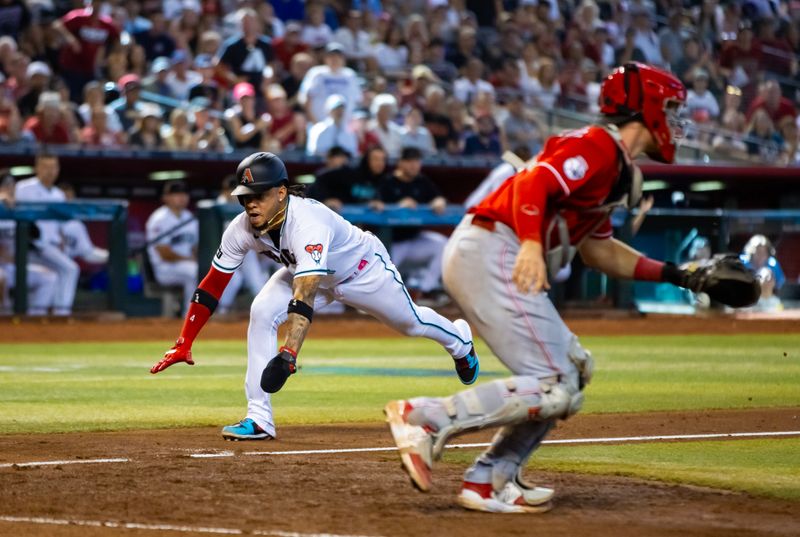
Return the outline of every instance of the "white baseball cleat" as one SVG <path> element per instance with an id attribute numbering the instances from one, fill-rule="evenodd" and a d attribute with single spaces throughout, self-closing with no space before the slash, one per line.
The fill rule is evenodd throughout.
<path id="1" fill-rule="evenodd" d="M 518 473 L 514 480 L 508 482 L 504 488 L 499 494 L 507 499 L 512 498 L 516 499 L 516 495 L 520 494 L 528 506 L 537 506 L 549 502 L 553 497 L 555 492 L 554 489 L 536 486 L 522 480 Z"/>
<path id="2" fill-rule="evenodd" d="M 535 505 L 531 505 L 527 503 L 520 488 L 510 482 L 498 493 L 494 492 L 491 484 L 484 484 L 464 482 L 460 493 L 457 499 L 459 505 L 467 509 L 485 512 L 514 514 L 527 513 L 543 513 L 548 511 L 553 507 L 549 499 Z M 545 494 L 540 494 L 539 501 Z M 552 489 L 541 489 L 548 490 L 552 493 Z"/>
<path id="3" fill-rule="evenodd" d="M 384 412 L 396 445 L 399 451 L 404 469 L 417 489 L 423 492 L 428 492 L 432 486 L 431 466 L 432 467 L 433 437 L 421 427 L 409 424 L 407 420 L 408 415 L 413 408 L 406 400 L 399 400 L 389 402 L 384 408 Z"/>

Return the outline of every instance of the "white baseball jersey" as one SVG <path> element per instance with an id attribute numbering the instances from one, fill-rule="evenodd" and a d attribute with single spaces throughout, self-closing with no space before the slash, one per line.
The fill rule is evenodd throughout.
<path id="1" fill-rule="evenodd" d="M 325 106 L 326 98 L 337 93 L 345 98 L 346 105 L 345 119 L 350 118 L 356 106 L 362 102 L 362 93 L 356 73 L 346 66 L 335 73 L 326 65 L 319 65 L 311 68 L 305 76 L 298 91 L 298 101 L 302 104 L 311 101 L 311 110 L 316 121 L 321 121 L 328 115 Z"/>
<path id="2" fill-rule="evenodd" d="M 0 264 L 5 263 L 14 263 L 15 244 L 16 222 L 12 220 L 0 220 Z"/>
<path id="3" fill-rule="evenodd" d="M 194 248 L 198 245 L 199 229 L 198 222 L 189 210 L 184 210 L 177 216 L 166 206 L 161 206 L 148 219 L 146 225 L 146 238 L 148 242 L 162 237 L 149 247 L 148 252 L 151 262 L 155 269 L 168 262 L 162 260 L 155 247 L 159 245 L 168 245 L 176 254 L 187 257 L 192 257 Z M 192 221 L 182 226 L 173 233 L 163 236 L 167 232 L 175 228 L 188 220 Z"/>
<path id="4" fill-rule="evenodd" d="M 314 275 L 323 276 L 319 287 L 329 289 L 349 278 L 364 268 L 362 261 L 372 262 L 375 247 L 372 241 L 376 239 L 351 224 L 339 215 L 315 200 L 289 195 L 284 223 L 278 231 L 261 235 L 252 228 L 245 213 L 238 215 L 225 230 L 220 247 L 212 262 L 214 267 L 223 272 L 231 273 L 239 267 L 248 251 L 252 250 L 265 255 L 285 265 L 293 276 Z"/>
<path id="5" fill-rule="evenodd" d="M 65 195 L 61 189 L 55 186 L 49 188 L 43 185 L 38 177 L 35 177 L 20 181 L 15 186 L 15 197 L 18 202 L 62 202 L 66 201 Z M 43 221 L 39 220 L 36 224 L 40 232 L 40 238 L 33 242 L 38 248 L 47 245 L 60 246 L 62 241 L 61 232 L 61 222 L 57 221 Z"/>

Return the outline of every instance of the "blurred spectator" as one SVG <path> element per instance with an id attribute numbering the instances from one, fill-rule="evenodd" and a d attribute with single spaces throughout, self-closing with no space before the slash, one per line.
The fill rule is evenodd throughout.
<path id="1" fill-rule="evenodd" d="M 694 75 L 692 88 L 688 90 L 685 107 L 687 116 L 698 126 L 700 132 L 710 133 L 719 116 L 720 112 L 719 105 L 716 98 L 708 89 L 708 73 L 702 69 L 698 69 Z"/>
<path id="2" fill-rule="evenodd" d="M 501 149 L 499 131 L 493 117 L 489 114 L 480 116 L 476 120 L 477 131 L 466 136 L 463 154 L 466 156 L 475 156 L 500 157 Z"/>
<path id="3" fill-rule="evenodd" d="M 15 248 L 16 244 L 16 222 L 12 220 L 0 220 L 0 315 L 12 314 L 12 302 L 10 298 L 10 289 L 16 286 Z M 28 315 L 45 316 L 53 303 L 58 277 L 56 273 L 43 265 L 29 260 L 27 264 Z M 12 175 L 0 173 L 0 204 L 13 209 L 15 203 L 15 184 Z"/>
<path id="4" fill-rule="evenodd" d="M 256 108 L 255 89 L 249 82 L 239 82 L 233 89 L 233 98 L 237 104 L 226 111 L 225 116 L 229 124 L 233 142 L 236 149 L 247 148 L 258 150 L 267 150 L 270 142 L 270 130 L 272 119 L 268 114 L 257 115 Z"/>
<path id="5" fill-rule="evenodd" d="M 372 118 L 367 125 L 367 138 L 373 140 L 384 148 L 390 158 L 394 159 L 399 157 L 401 148 L 401 128 L 393 121 L 398 111 L 397 101 L 393 95 L 384 93 L 375 96 L 370 106 L 370 111 Z"/>
<path id="6" fill-rule="evenodd" d="M 327 168 L 322 172 L 318 174 L 315 182 L 309 190 L 309 196 L 319 200 L 338 213 L 345 204 L 366 204 L 375 210 L 383 210 L 383 205 L 379 193 L 382 183 L 388 179 L 387 157 L 386 153 L 379 145 L 367 149 L 357 168 L 351 168 L 345 164 Z"/>
<path id="7" fill-rule="evenodd" d="M 67 316 L 71 314 L 80 272 L 78 264 L 62 251 L 61 221 L 36 221 L 39 237 L 33 241 L 33 247 L 29 258 L 31 262 L 43 265 L 57 274 L 57 284 L 53 300 L 53 314 L 57 316 Z M 36 158 L 34 168 L 36 176 L 16 183 L 15 196 L 17 202 L 64 202 L 66 198 L 63 192 L 55 186 L 60 170 L 58 157 L 45 153 L 39 153 Z"/>
<path id="8" fill-rule="evenodd" d="M 172 92 L 172 88 L 167 82 L 168 76 L 170 71 L 171 63 L 169 59 L 165 57 L 158 57 L 152 63 L 150 71 L 151 75 L 143 80 L 143 90 L 159 95 L 166 98 L 175 99 L 176 97 Z"/>
<path id="9" fill-rule="evenodd" d="M 537 109 L 543 111 L 554 109 L 561 96 L 561 86 L 558 81 L 556 66 L 552 60 L 548 59 L 542 59 L 538 70 L 537 77 L 530 81 L 530 86 L 524 89 L 530 97 L 531 103 Z"/>
<path id="10" fill-rule="evenodd" d="M 47 91 L 40 94 L 39 101 L 36 108 L 36 114 L 26 120 L 23 129 L 25 136 L 42 144 L 66 144 L 73 141 L 69 128 L 63 117 L 61 107 L 61 98 L 59 93 Z"/>
<path id="11" fill-rule="evenodd" d="M 420 108 L 425 106 L 425 96 L 428 88 L 432 85 L 443 83 L 433 72 L 428 66 L 419 64 L 414 66 L 411 72 L 411 80 L 400 86 L 400 105 L 402 108 L 409 107 L 416 107 Z"/>
<path id="12" fill-rule="evenodd" d="M 289 68 L 289 73 L 279 82 L 286 92 L 290 105 L 294 108 L 298 98 L 298 92 L 305 76 L 314 64 L 314 61 L 311 55 L 306 53 L 297 53 L 292 57 Z"/>
<path id="13" fill-rule="evenodd" d="M 740 257 L 743 263 L 749 268 L 755 272 L 761 284 L 761 297 L 753 308 L 759 311 L 776 311 L 782 309 L 782 304 L 776 294 L 785 283 L 785 277 L 782 269 L 778 261 L 775 257 L 775 250 L 770 241 L 763 235 L 758 234 L 751 237 L 746 244 Z"/>
<path id="14" fill-rule="evenodd" d="M 748 147 L 745 141 L 746 137 L 746 120 L 743 113 L 734 109 L 730 109 L 722 114 L 721 130 L 720 128 L 713 138 L 711 144 L 712 148 L 724 158 L 741 159 L 747 158 L 748 151 Z"/>
<path id="15" fill-rule="evenodd" d="M 215 109 L 212 114 L 210 101 L 204 97 L 197 97 L 190 102 L 190 108 L 193 120 L 192 133 L 192 145 L 201 151 L 213 151 L 226 152 L 231 150 L 232 148 Z"/>
<path id="16" fill-rule="evenodd" d="M 162 124 L 162 111 L 158 105 L 151 103 L 142 103 L 138 112 L 138 118 L 134 126 L 130 132 L 129 143 L 131 146 L 145 149 L 155 150 L 163 148 L 163 141 L 160 133 Z"/>
<path id="17" fill-rule="evenodd" d="M 632 61 L 646 63 L 647 59 L 643 51 L 638 46 L 636 41 L 637 33 L 635 28 L 631 27 L 625 29 L 623 44 L 616 49 L 615 60 L 616 65 L 622 65 Z"/>
<path id="18" fill-rule="evenodd" d="M 423 119 L 422 112 L 416 108 L 409 108 L 405 115 L 405 120 L 404 124 L 400 129 L 400 141 L 401 147 L 414 147 L 420 150 L 423 156 L 426 157 L 435 154 L 436 148 L 432 135 L 423 124 Z"/>
<path id="19" fill-rule="evenodd" d="M 683 53 L 683 41 L 685 33 L 683 29 L 683 21 L 684 17 L 682 8 L 672 8 L 669 13 L 667 23 L 658 33 L 659 44 L 661 53 L 666 65 L 670 66 L 671 70 L 675 72 L 676 68 L 682 59 Z"/>
<path id="20" fill-rule="evenodd" d="M 331 42 L 333 37 L 333 33 L 330 27 L 325 22 L 324 6 L 320 3 L 316 2 L 309 2 L 306 8 L 307 21 L 301 34 L 301 41 L 313 48 L 321 47 Z"/>
<path id="21" fill-rule="evenodd" d="M 437 151 L 455 154 L 459 152 L 458 148 L 459 138 L 448 115 L 443 113 L 445 106 L 445 91 L 439 86 L 432 85 L 428 87 L 425 96 L 425 105 L 423 111 L 423 117 L 426 127 L 433 137 Z"/>
<path id="22" fill-rule="evenodd" d="M 502 125 L 503 141 L 503 148 L 508 150 L 514 148 L 525 147 L 530 154 L 537 154 L 542 146 L 545 137 L 546 129 L 536 117 L 526 109 L 522 93 L 518 92 L 511 95 L 507 106 L 508 114 Z"/>
<path id="23" fill-rule="evenodd" d="M 208 30 L 203 32 L 200 36 L 196 50 L 195 49 L 196 56 L 205 55 L 213 57 L 220 48 L 222 44 L 222 37 L 219 32 L 212 30 Z M 188 50 L 189 48 L 185 46 L 184 50 Z"/>
<path id="24" fill-rule="evenodd" d="M 105 104 L 105 94 L 104 89 L 100 82 L 94 81 L 87 84 L 84 88 L 84 101 L 78 108 L 78 113 L 81 119 L 82 124 L 88 126 L 92 121 L 92 116 L 95 108 L 99 107 L 103 109 L 106 115 L 105 126 L 106 130 L 111 132 L 118 133 L 122 131 L 122 127 L 117 114 L 110 106 Z"/>
<path id="25" fill-rule="evenodd" d="M 273 143 L 277 144 L 276 150 L 300 148 L 305 147 L 306 133 L 306 122 L 303 114 L 292 110 L 288 103 L 286 91 L 278 84 L 271 84 L 267 89 L 267 110 L 271 117 L 270 132 Z"/>
<path id="26" fill-rule="evenodd" d="M 181 9 L 179 15 L 171 17 L 165 11 L 165 14 L 170 21 L 170 26 L 169 30 L 170 34 L 175 41 L 175 49 L 194 50 L 199 49 L 200 33 L 206 28 L 202 25 L 203 21 L 200 18 L 201 7 L 199 0 L 183 0 L 181 3 Z M 214 52 L 220 48 L 215 46 Z"/>
<path id="27" fill-rule="evenodd" d="M 94 79 L 96 75 L 97 63 L 102 50 L 108 52 L 115 46 L 119 38 L 119 31 L 109 17 L 101 15 L 102 0 L 91 0 L 91 4 L 85 8 L 72 10 L 63 17 L 53 23 L 53 28 L 62 36 L 64 43 L 61 48 L 59 59 L 60 74 L 66 82 L 70 92 L 70 99 L 75 102 L 80 102 L 84 85 Z"/>
<path id="28" fill-rule="evenodd" d="M 408 64 L 408 48 L 405 44 L 402 28 L 397 24 L 391 24 L 388 29 L 386 35 L 374 46 L 374 55 L 381 70 L 385 73 L 397 73 L 406 68 Z"/>
<path id="29" fill-rule="evenodd" d="M 180 108 L 176 108 L 171 111 L 169 123 L 164 130 L 163 143 L 165 149 L 181 151 L 195 150 L 194 142 L 188 118 L 186 111 Z"/>
<path id="30" fill-rule="evenodd" d="M 443 235 L 430 231 L 423 231 L 416 228 L 394 228 L 391 251 L 391 258 L 402 273 L 406 263 L 422 265 L 423 269 L 417 283 L 404 275 L 404 279 L 409 288 L 423 294 L 422 298 L 435 298 L 430 295 L 440 288 L 441 270 L 443 249 L 447 239 Z M 417 148 L 404 148 L 393 175 L 381 185 L 381 200 L 386 203 L 395 203 L 403 208 L 414 209 L 425 204 L 438 213 L 444 211 L 447 202 L 433 182 L 421 173 L 421 154 Z"/>
<path id="31" fill-rule="evenodd" d="M 108 126 L 108 114 L 106 108 L 99 104 L 90 110 L 90 121 L 81 129 L 79 139 L 80 143 L 91 147 L 108 148 L 115 148 L 124 145 L 126 140 L 125 134 L 120 131 L 113 131 Z"/>
<path id="32" fill-rule="evenodd" d="M 190 87 L 188 96 L 189 100 L 199 97 L 203 97 L 209 100 L 214 108 L 218 108 L 222 99 L 222 93 L 217 82 L 214 77 L 215 70 L 213 57 L 206 54 L 202 54 L 195 57 L 194 64 L 195 70 L 201 77 L 200 81 L 194 85 Z"/>
<path id="33" fill-rule="evenodd" d="M 760 64 L 760 68 L 764 71 L 786 77 L 792 76 L 792 64 L 794 60 L 794 53 L 789 43 L 782 35 L 778 36 L 777 32 L 779 24 L 778 19 L 772 17 L 773 14 L 757 20 L 757 39 L 761 48 L 762 56 Z M 798 21 L 793 22 L 796 25 Z"/>
<path id="34" fill-rule="evenodd" d="M 362 102 L 362 93 L 355 71 L 345 66 L 345 58 L 341 44 L 333 42 L 327 45 L 324 58 L 324 65 L 315 66 L 308 70 L 298 91 L 298 102 L 305 107 L 306 114 L 310 122 L 321 122 L 326 116 L 325 104 L 327 99 L 333 95 L 341 95 L 345 103 L 344 118 L 348 122 L 353 111 Z"/>
<path id="35" fill-rule="evenodd" d="M 457 40 L 455 46 L 447 56 L 447 60 L 455 66 L 459 70 L 466 66 L 470 59 L 476 58 L 480 58 L 480 54 L 475 29 L 468 26 L 459 28 Z"/>
<path id="36" fill-rule="evenodd" d="M 63 222 L 61 228 L 61 233 L 63 240 L 65 254 L 73 259 L 80 259 L 87 263 L 96 264 L 107 264 L 109 257 L 109 250 L 95 246 L 90 237 L 86 224 L 80 220 L 73 219 Z M 64 194 L 66 201 L 71 202 L 76 200 L 76 193 L 74 187 L 68 183 L 62 183 L 58 185 Z"/>
<path id="37" fill-rule="evenodd" d="M 20 138 L 22 125 L 22 118 L 18 108 L 10 92 L 0 85 L 0 142 L 7 143 L 11 143 L 15 142 Z"/>
<path id="38" fill-rule="evenodd" d="M 185 183 L 178 181 L 165 183 L 162 199 L 164 204 L 149 216 L 146 225 L 147 251 L 156 281 L 163 286 L 179 285 L 183 287 L 183 305 L 189 304 L 198 282 L 197 250 L 199 231 L 198 222 L 188 209 L 190 199 L 188 189 Z"/>
<path id="39" fill-rule="evenodd" d="M 172 54 L 171 61 L 171 68 L 167 74 L 165 82 L 171 95 L 176 99 L 182 101 L 187 101 L 189 98 L 190 89 L 202 82 L 203 78 L 199 73 L 189 69 L 189 57 L 186 51 L 182 49 L 178 49 Z"/>
<path id="40" fill-rule="evenodd" d="M 632 21 L 631 28 L 635 30 L 634 41 L 635 48 L 641 51 L 644 57 L 645 63 L 651 64 L 663 68 L 666 64 L 661 52 L 661 48 L 658 37 L 653 30 L 653 22 L 652 17 L 649 11 L 642 7 L 634 6 L 631 10 Z"/>
<path id="41" fill-rule="evenodd" d="M 784 141 L 784 152 L 782 156 L 780 164 L 791 165 L 796 165 L 800 164 L 800 138 L 798 134 L 800 128 L 797 121 L 785 115 L 779 124 L 779 131 Z"/>
<path id="42" fill-rule="evenodd" d="M 464 203 L 464 208 L 469 209 L 478 204 L 509 178 L 517 174 L 517 169 L 507 162 L 503 162 L 492 169 L 479 185 L 467 198 Z M 527 146 L 519 146 L 512 149 L 513 153 L 524 162 L 530 161 L 532 154 Z"/>
<path id="43" fill-rule="evenodd" d="M 363 19 L 362 12 L 352 8 L 348 13 L 343 26 L 339 27 L 334 33 L 332 40 L 342 45 L 343 51 L 347 59 L 352 60 L 362 60 L 367 57 L 374 55 L 374 50 L 370 40 L 370 36 L 363 28 Z"/>
<path id="44" fill-rule="evenodd" d="M 150 28 L 133 34 L 133 38 L 143 49 L 146 57 L 148 61 L 152 61 L 156 58 L 161 57 L 171 57 L 176 48 L 175 40 L 169 35 L 167 23 L 163 12 L 159 11 L 154 11 L 149 16 Z"/>
<path id="45" fill-rule="evenodd" d="M 309 50 L 309 46 L 301 41 L 302 25 L 296 21 L 289 21 L 286 25 L 286 32 L 284 36 L 273 39 L 272 44 L 273 50 L 276 58 L 281 64 L 284 70 L 288 72 L 292 60 L 295 55 Z"/>
<path id="46" fill-rule="evenodd" d="M 325 106 L 328 116 L 323 120 L 313 125 L 309 132 L 306 150 L 308 155 L 324 156 L 333 146 L 339 146 L 346 150 L 350 155 L 358 155 L 358 141 L 355 134 L 349 129 L 345 120 L 346 104 L 344 96 L 333 94 L 326 99 Z"/>
<path id="47" fill-rule="evenodd" d="M 29 28 L 32 19 L 30 10 L 27 5 L 23 0 L 3 0 L 0 3 L 0 35 L 6 35 L 18 41 L 23 32 Z"/>
<path id="48" fill-rule="evenodd" d="M 116 112 L 122 128 L 125 132 L 129 132 L 140 115 L 140 111 L 144 103 L 140 100 L 141 88 L 141 82 L 139 76 L 134 74 L 127 74 L 119 79 L 118 84 L 122 96 L 118 99 L 110 104 L 111 108 Z"/>
<path id="49" fill-rule="evenodd" d="M 218 71 L 232 86 L 238 82 L 249 82 L 255 88 L 259 88 L 262 82 L 263 72 L 273 57 L 272 47 L 269 39 L 261 34 L 262 28 L 256 12 L 250 8 L 242 8 L 237 13 L 241 30 L 241 34 L 231 38 L 223 44 L 218 65 Z"/>
<path id="50" fill-rule="evenodd" d="M 775 162 L 783 149 L 783 141 L 775 128 L 774 124 L 765 109 L 759 108 L 753 114 L 747 128 L 747 137 L 745 141 L 748 155 L 757 157 L 760 162 Z"/>
<path id="51" fill-rule="evenodd" d="M 730 110 L 738 112 L 742 112 L 741 108 L 742 100 L 742 90 L 736 86 L 728 85 L 725 89 L 723 96 L 722 107 L 722 114 Z"/>
<path id="52" fill-rule="evenodd" d="M 751 25 L 747 20 L 740 25 L 735 41 L 723 41 L 719 62 L 721 72 L 727 79 L 729 83 L 739 87 L 743 87 L 756 80 L 762 55 L 760 46 L 754 37 Z"/>
<path id="53" fill-rule="evenodd" d="M 480 59 L 476 58 L 472 58 L 467 61 L 466 66 L 463 71 L 464 75 L 455 81 L 453 88 L 453 93 L 455 97 L 465 104 L 469 104 L 475 97 L 477 93 L 482 92 L 494 94 L 494 88 L 489 82 L 483 79 L 484 65 Z"/>
<path id="54" fill-rule="evenodd" d="M 33 114 L 38 103 L 40 94 L 48 89 L 49 84 L 52 74 L 49 66 L 45 62 L 36 61 L 29 64 L 26 70 L 27 88 L 27 92 L 17 100 L 17 105 L 22 116 L 26 117 Z"/>
<path id="55" fill-rule="evenodd" d="M 452 83 L 459 75 L 457 68 L 446 59 L 446 50 L 445 43 L 438 39 L 433 39 L 426 50 L 425 61 L 425 65 L 430 68 L 433 73 L 440 79 L 448 83 Z"/>
<path id="56" fill-rule="evenodd" d="M 769 80 L 760 85 L 758 95 L 752 102 L 747 112 L 747 118 L 751 119 L 755 111 L 761 109 L 766 111 L 773 123 L 778 124 L 784 117 L 788 116 L 794 119 L 797 115 L 797 111 L 792 101 L 782 96 L 779 84 L 774 80 Z"/>

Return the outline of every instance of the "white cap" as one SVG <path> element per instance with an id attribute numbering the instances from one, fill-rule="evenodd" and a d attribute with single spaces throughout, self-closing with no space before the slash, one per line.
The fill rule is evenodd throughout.
<path id="1" fill-rule="evenodd" d="M 28 79 L 35 75 L 42 75 L 50 77 L 52 73 L 50 67 L 45 63 L 40 61 L 36 61 L 29 64 L 27 68 L 26 75 Z"/>
<path id="2" fill-rule="evenodd" d="M 371 102 L 370 111 L 371 115 L 376 116 L 379 110 L 382 106 L 391 106 L 393 113 L 396 113 L 398 105 L 396 98 L 392 95 L 387 93 L 383 93 L 375 96 Z"/>
<path id="3" fill-rule="evenodd" d="M 345 106 L 346 104 L 345 98 L 339 94 L 335 94 L 328 96 L 325 102 L 325 108 L 327 112 L 330 112 L 337 108 Z"/>
<path id="4" fill-rule="evenodd" d="M 61 104 L 61 96 L 58 92 L 50 91 L 44 91 L 39 96 L 38 103 L 37 107 L 43 108 L 48 107 L 59 107 Z"/>

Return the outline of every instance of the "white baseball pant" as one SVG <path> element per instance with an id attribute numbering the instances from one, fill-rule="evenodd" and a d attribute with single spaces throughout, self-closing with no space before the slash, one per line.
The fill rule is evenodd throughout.
<path id="1" fill-rule="evenodd" d="M 425 264 L 421 272 L 422 276 L 419 282 L 419 290 L 423 292 L 429 292 L 439 288 L 442 274 L 442 262 L 443 252 L 447 239 L 444 235 L 431 231 L 422 231 L 418 236 L 412 239 L 392 243 L 392 260 L 397 267 L 402 267 L 407 263 Z"/>
<path id="2" fill-rule="evenodd" d="M 316 310 L 336 300 L 368 313 L 385 324 L 408 336 L 426 337 L 441 344 L 452 357 L 463 357 L 470 351 L 472 342 L 457 330 L 453 323 L 429 308 L 419 306 L 413 303 L 397 270 L 382 243 L 373 237 L 374 251 L 364 267 L 357 275 L 330 289 L 319 289 L 313 306 Z M 277 338 L 279 326 L 286 321 L 288 303 L 292 297 L 293 275 L 283 267 L 272 276 L 253 302 L 248 331 L 248 364 L 245 382 L 245 390 L 248 402 L 247 418 L 251 418 L 270 435 L 275 436 L 275 425 L 273 420 L 270 395 L 262 390 L 260 384 L 261 374 L 269 362 L 277 353 Z"/>
<path id="3" fill-rule="evenodd" d="M 44 244 L 31 251 L 30 258 L 32 263 L 43 265 L 57 274 L 57 284 L 55 288 L 53 302 L 53 314 L 57 316 L 67 316 L 71 314 L 81 269 L 78 264 L 56 246 L 48 244 Z"/>
<path id="4" fill-rule="evenodd" d="M 48 311 L 53 304 L 54 297 L 57 286 L 57 274 L 51 270 L 39 264 L 29 263 L 27 268 L 28 305 L 27 315 L 42 316 L 47 315 Z M 0 272 L 5 274 L 6 283 L 5 296 L 0 296 L 1 309 L 10 309 L 10 288 L 16 286 L 16 268 L 14 264 L 9 263 L 0 265 Z"/>

